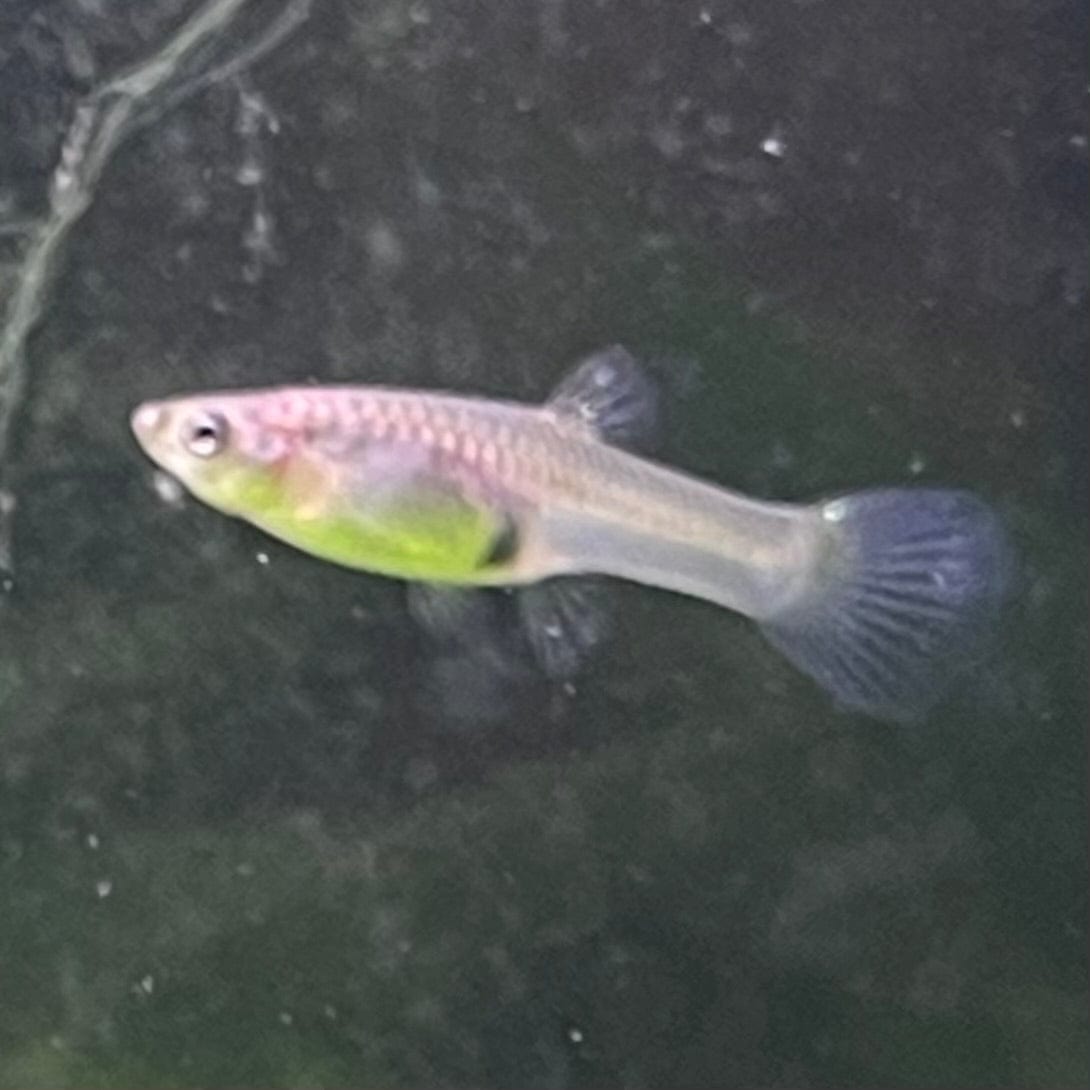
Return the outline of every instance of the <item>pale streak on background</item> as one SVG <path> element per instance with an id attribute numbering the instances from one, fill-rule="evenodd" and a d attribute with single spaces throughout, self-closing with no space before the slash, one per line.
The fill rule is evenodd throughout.
<path id="1" fill-rule="evenodd" d="M 251 0 L 209 0 L 151 57 L 96 88 L 77 105 L 51 179 L 48 217 L 27 231 L 29 238 L 0 327 L 0 570 L 12 572 L 12 527 L 16 501 L 8 486 L 13 421 L 25 397 L 27 381 L 26 342 L 43 314 L 66 237 L 92 203 L 101 175 L 114 152 L 129 134 L 158 120 L 166 112 L 204 88 L 238 74 L 276 47 L 309 16 L 313 0 L 289 0 L 272 22 L 235 55 L 170 88 L 183 65 L 201 46 L 222 32 Z"/>

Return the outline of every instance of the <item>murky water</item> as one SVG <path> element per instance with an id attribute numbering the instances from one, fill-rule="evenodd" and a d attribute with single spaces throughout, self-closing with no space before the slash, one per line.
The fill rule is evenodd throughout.
<path id="1" fill-rule="evenodd" d="M 14 572 L 0 605 L 0 1085 L 1083 1086 L 1090 1077 L 1086 1005 L 1086 239 L 1085 15 L 1076 3 L 895 7 L 866 4 L 563 4 L 316 0 L 309 16 L 250 64 L 229 62 L 267 31 L 273 6 L 249 4 L 185 63 L 189 91 L 116 146 L 63 247 L 26 360 L 3 480 L 17 502 L 10 546 Z M 643 587 L 609 587 L 611 633 L 570 691 L 550 686 L 515 654 L 479 638 L 438 640 L 415 623 L 400 585 L 316 563 L 198 505 L 160 494 L 126 427 L 134 402 L 175 391 L 295 380 L 386 382 L 540 399 L 580 354 L 617 341 L 654 363 L 670 412 L 661 458 L 753 494 L 790 499 L 878 483 L 941 482 L 972 487 L 1008 519 L 1024 563 L 995 664 L 926 723 L 909 731 L 838 713 L 739 617 Z M 80 97 L 157 51 L 197 4 L 8 0 L 0 11 L 0 291 L 12 298 Z"/>

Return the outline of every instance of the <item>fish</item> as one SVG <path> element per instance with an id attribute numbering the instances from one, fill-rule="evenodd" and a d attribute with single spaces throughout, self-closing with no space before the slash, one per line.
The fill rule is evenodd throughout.
<path id="1" fill-rule="evenodd" d="M 991 505 L 969 490 L 937 487 L 878 487 L 796 503 L 756 499 L 655 461 L 638 450 L 657 418 L 657 390 L 632 354 L 617 344 L 584 358 L 541 405 L 390 386 L 288 386 L 180 395 L 142 403 L 131 412 L 131 432 L 148 457 L 200 501 L 311 555 L 348 568 L 435 586 L 526 588 L 584 575 L 613 577 L 697 598 L 748 617 L 795 667 L 819 684 L 840 708 L 896 723 L 918 720 L 942 700 L 994 631 L 1010 580 L 1011 553 L 1004 525 Z"/>

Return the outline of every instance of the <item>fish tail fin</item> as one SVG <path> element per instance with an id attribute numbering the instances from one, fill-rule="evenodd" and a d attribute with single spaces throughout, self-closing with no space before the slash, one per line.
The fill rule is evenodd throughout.
<path id="1" fill-rule="evenodd" d="M 825 530 L 823 554 L 816 567 L 812 587 L 788 608 L 761 624 L 766 636 L 793 664 L 823 686 L 842 707 L 893 721 L 916 721 L 944 697 L 954 679 L 981 657 L 1011 579 L 1010 550 L 998 516 L 982 501 L 968 492 L 938 489 L 885 489 L 860 492 L 823 502 L 817 506 Z"/>

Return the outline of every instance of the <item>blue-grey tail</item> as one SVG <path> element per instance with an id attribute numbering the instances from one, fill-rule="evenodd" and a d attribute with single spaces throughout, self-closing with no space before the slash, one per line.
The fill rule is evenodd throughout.
<path id="1" fill-rule="evenodd" d="M 1010 550 L 1001 524 L 993 509 L 969 492 L 937 489 L 883 489 L 852 494 L 822 503 L 819 508 L 827 532 L 827 554 L 820 560 L 813 591 L 792 610 L 763 623 L 763 631 L 793 664 L 819 682 L 842 707 L 893 721 L 918 720 L 947 695 L 954 681 L 980 659 L 997 624 L 999 611 L 1011 580 Z"/>

